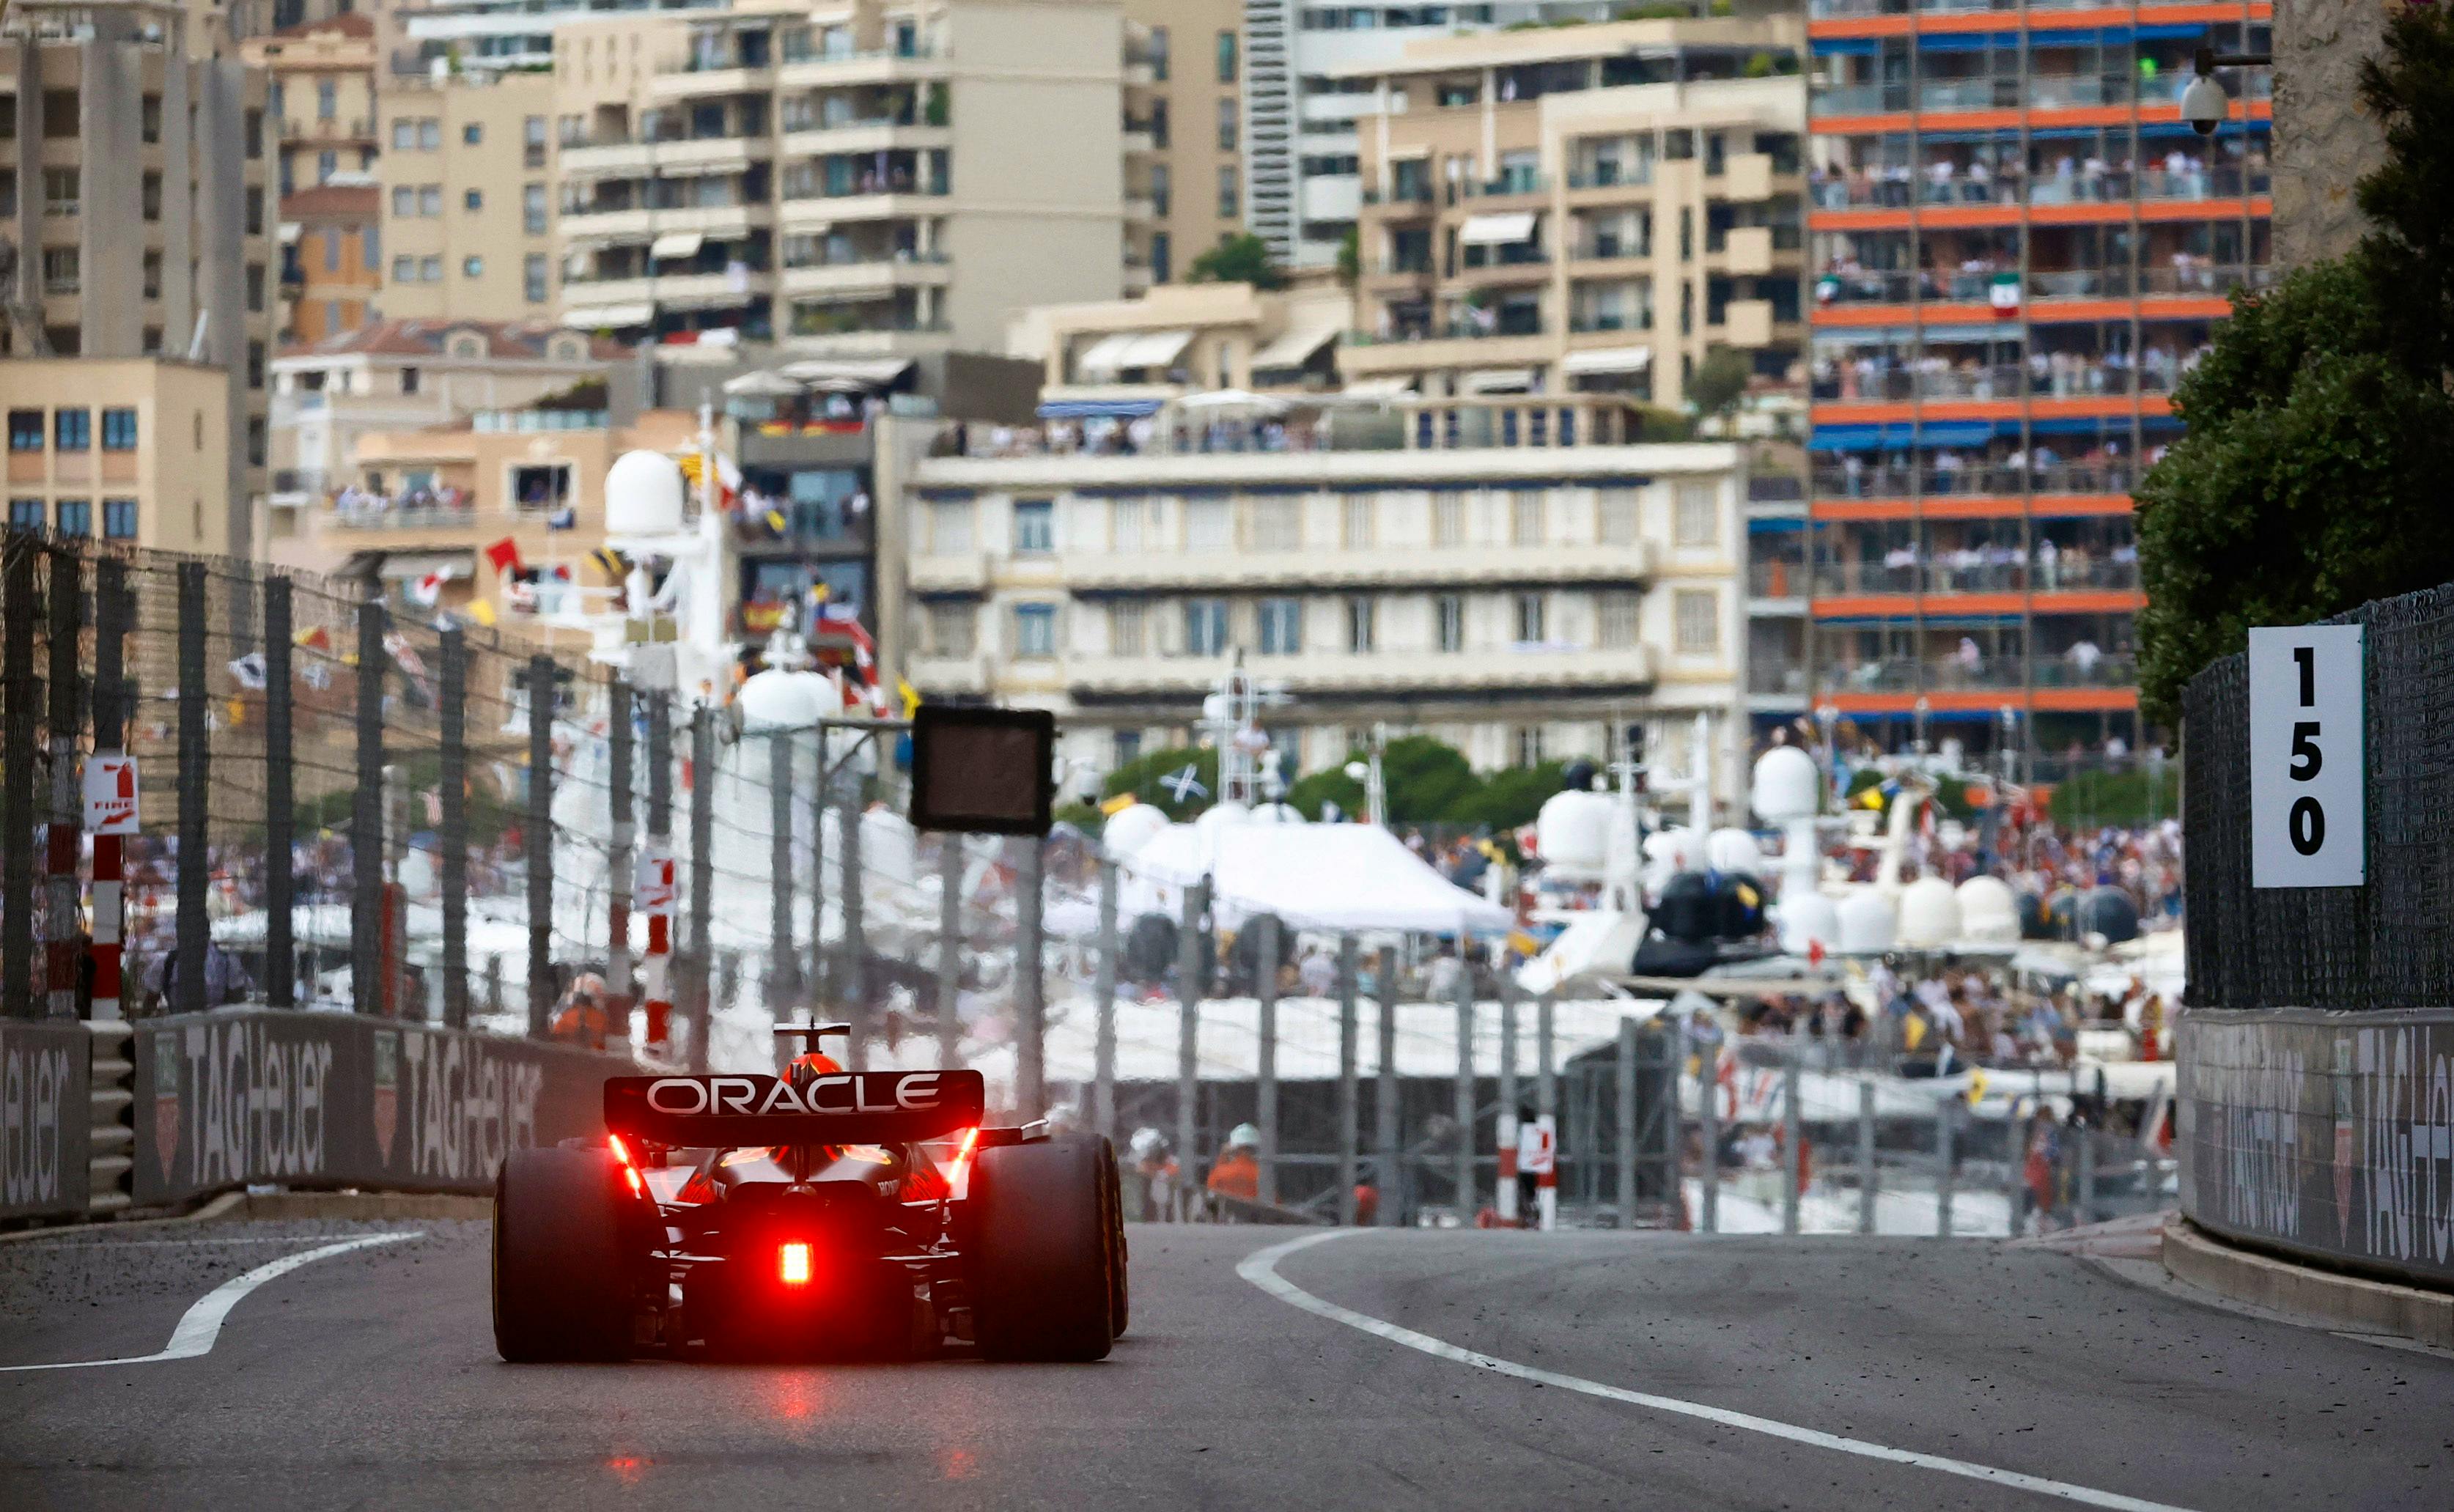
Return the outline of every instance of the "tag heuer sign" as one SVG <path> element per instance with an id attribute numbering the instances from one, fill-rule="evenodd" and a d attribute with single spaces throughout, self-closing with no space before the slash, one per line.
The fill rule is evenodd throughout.
<path id="1" fill-rule="evenodd" d="M 138 780 L 135 757 L 124 756 L 95 756 L 87 761 L 84 776 L 84 828 L 92 835 L 134 835 L 138 833 Z"/>

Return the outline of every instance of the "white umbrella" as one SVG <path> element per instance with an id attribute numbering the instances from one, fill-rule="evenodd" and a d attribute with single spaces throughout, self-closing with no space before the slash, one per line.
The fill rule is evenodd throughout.
<path id="1" fill-rule="evenodd" d="M 1226 389 L 1185 395 L 1176 401 L 1178 409 L 1190 411 L 1227 410 L 1251 410 L 1272 414 L 1284 413 L 1289 407 L 1283 400 L 1239 389 Z"/>

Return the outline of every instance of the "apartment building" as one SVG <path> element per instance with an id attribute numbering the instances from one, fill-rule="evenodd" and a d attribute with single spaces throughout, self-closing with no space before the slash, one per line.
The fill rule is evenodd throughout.
<path id="1" fill-rule="evenodd" d="M 265 377 L 273 324 L 272 285 L 276 264 L 264 82 L 234 57 L 212 57 L 183 9 L 144 0 L 104 0 L 70 5 L 34 0 L 10 6 L 0 30 L 0 116 L 12 130 L 0 196 L 8 207 L 15 267 L 0 353 L 22 357 L 187 357 L 221 373 L 227 399 L 207 416 L 225 430 L 221 445 L 196 448 L 193 458 L 223 469 L 209 479 L 201 538 L 209 549 L 245 557 L 257 546 L 267 442 Z"/>
<path id="2" fill-rule="evenodd" d="M 1066 756 L 1101 771 L 1190 737 L 1204 696 L 1236 656 L 1289 698 L 1267 722 L 1294 771 L 1338 763 L 1378 724 L 1438 736 L 1488 769 L 1606 752 L 1611 730 L 1633 720 L 1682 725 L 1701 712 L 1713 722 L 1720 792 L 1735 792 L 1745 752 L 1740 594 L 1744 454 L 1731 444 L 1520 446 L 1434 449 L 928 458 L 905 494 L 915 683 L 926 693 L 1056 711 Z"/>
<path id="3" fill-rule="evenodd" d="M 493 74 L 448 72 L 389 75 L 381 113 L 386 151 L 377 170 L 387 271 L 382 313 L 393 319 L 503 323 L 553 319 L 558 282 L 553 78 L 541 71 Z"/>
<path id="4" fill-rule="evenodd" d="M 538 4 L 536 0 L 427 0 L 423 3 L 380 10 L 380 30 L 391 70 L 396 75 L 430 74 L 436 69 L 486 76 L 551 69 L 554 60 L 554 34 L 563 27 L 621 15 L 637 24 L 673 12 L 725 10 L 725 0 L 590 0 L 585 4 Z"/>
<path id="5" fill-rule="evenodd" d="M 1195 259 L 1224 238 L 1243 232 L 1247 189 L 1242 151 L 1240 29 L 1245 9 L 1240 0 L 1124 0 L 1128 46 L 1123 126 L 1129 215 L 1126 292 L 1182 278 Z"/>
<path id="6" fill-rule="evenodd" d="M 1891 743 L 1952 733 L 1980 752 L 2002 739 L 2052 757 L 2117 736 L 2138 749 L 2135 615 L 2141 602 L 2130 493 L 2142 465 L 2179 433 L 2169 393 L 2209 342 L 2234 288 L 2263 286 L 2270 273 L 2267 72 L 2244 70 L 2241 117 L 2208 139 L 2179 120 L 2177 101 L 2198 50 L 2265 51 L 2271 9 L 2266 3 L 1950 14 L 1846 0 L 1817 0 L 1812 11 L 1813 339 L 1811 536 L 1785 560 L 1811 566 L 1808 703 Z"/>
<path id="7" fill-rule="evenodd" d="M 375 115 L 376 25 L 366 12 L 345 12 L 288 26 L 240 43 L 240 56 L 267 75 L 267 112 L 276 136 L 275 166 L 283 258 L 276 331 L 282 342 L 320 340 L 367 319 L 380 287 L 380 271 L 372 261 L 379 236 L 372 171 L 378 148 Z"/>
<path id="8" fill-rule="evenodd" d="M 478 413 L 503 413 L 553 399 L 588 414 L 606 408 L 602 392 L 609 368 L 625 354 L 618 349 L 552 324 L 396 319 L 372 323 L 283 353 L 272 362 L 273 443 L 268 554 L 286 564 L 330 571 L 335 556 L 314 528 L 332 495 L 352 483 L 357 446 L 368 433 L 469 423 Z"/>
<path id="9" fill-rule="evenodd" d="M 1796 26 L 1778 22 L 1652 21 L 1471 36 L 1417 44 L 1371 80 L 1373 111 L 1359 118 L 1365 185 L 1358 235 L 1358 329 L 1338 360 L 1351 377 L 1407 380 L 1430 391 L 1608 391 L 1673 410 L 1686 404 L 1693 375 L 1716 346 L 1743 353 L 1753 379 L 1740 429 L 1764 433 L 1796 424 L 1802 384 L 1803 117 Z"/>
<path id="10" fill-rule="evenodd" d="M 8 415 L 8 526 L 76 540 L 103 539 L 150 548 L 218 554 L 226 549 L 226 503 L 218 483 L 230 474 L 227 375 L 214 367 L 160 357 L 16 357 L 0 358 L 0 406 Z"/>
<path id="11" fill-rule="evenodd" d="M 1123 291 L 1126 250 L 1122 119 L 1124 35 L 1120 11 L 1108 0 L 934 0 L 915 6 L 862 0 L 843 8 L 746 9 L 646 27 L 626 21 L 570 26 L 555 33 L 565 323 L 672 345 L 771 341 L 806 357 L 889 359 L 943 351 L 997 352 L 1011 312 L 1045 300 L 1114 298 Z"/>

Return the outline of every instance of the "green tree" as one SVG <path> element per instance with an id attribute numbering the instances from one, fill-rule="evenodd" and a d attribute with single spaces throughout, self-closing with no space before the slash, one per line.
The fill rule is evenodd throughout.
<path id="1" fill-rule="evenodd" d="M 2454 346 L 2454 17 L 2442 6 L 2401 10 L 2387 25 L 2385 53 L 2366 67 L 2363 96 L 2386 129 L 2386 160 L 2358 187 L 2373 229 L 2348 256 L 2297 270 L 2274 290 L 2253 296 L 2238 292 L 2209 353 L 2175 391 L 2174 407 L 2188 428 L 2137 489 L 2141 568 L 2148 604 L 2139 617 L 2143 714 L 2174 723 L 2183 684 L 2212 659 L 2243 648 L 2250 625 L 2300 623 L 2454 578 L 2454 513 L 2444 509 L 2444 480 L 2454 474 L 2454 405 L 2446 391 Z"/>
<path id="2" fill-rule="evenodd" d="M 1686 385 L 1687 398 L 1700 417 L 1719 418 L 1733 411 L 1744 396 L 1753 369 L 1745 353 L 1727 346 L 1712 346 Z"/>
<path id="3" fill-rule="evenodd" d="M 1361 271 L 1359 229 L 1350 227 L 1340 241 L 1337 265 L 1338 278 L 1350 291 L 1358 282 Z"/>
<path id="4" fill-rule="evenodd" d="M 1213 749 L 1177 749 L 1151 753 L 1110 773 L 1101 785 L 1103 798 L 1131 792 L 1139 801 L 1156 805 L 1172 819 L 1182 820 L 1197 815 L 1215 801 L 1217 788 L 1217 753 Z M 1199 793 L 1188 790 L 1180 800 L 1165 780 L 1191 765 L 1200 789 Z"/>
<path id="5" fill-rule="evenodd" d="M 1284 286 L 1283 272 L 1272 260 L 1267 244 L 1257 234 L 1240 233 L 1228 236 L 1194 259 L 1187 272 L 1190 282 L 1243 282 L 1260 290 L 1277 290 Z"/>

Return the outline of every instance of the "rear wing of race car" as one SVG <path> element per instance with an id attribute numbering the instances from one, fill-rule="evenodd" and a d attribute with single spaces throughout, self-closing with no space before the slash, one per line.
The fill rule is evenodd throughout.
<path id="1" fill-rule="evenodd" d="M 608 1132 L 669 1147 L 730 1147 L 794 1144 L 877 1144 L 927 1141 L 980 1127 L 985 1112 L 985 1086 L 980 1073 L 970 1070 L 819 1074 L 797 1090 L 792 1082 L 764 1075 L 674 1076 L 609 1079 L 603 1085 L 604 1112 Z"/>

